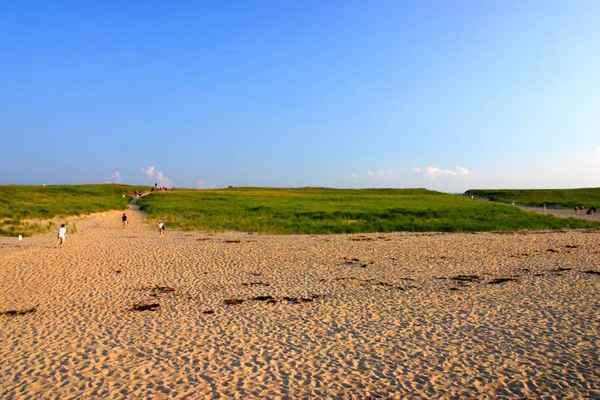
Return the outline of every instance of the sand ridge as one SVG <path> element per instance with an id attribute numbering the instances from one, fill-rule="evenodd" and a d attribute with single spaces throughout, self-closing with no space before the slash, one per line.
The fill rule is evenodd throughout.
<path id="1" fill-rule="evenodd" d="M 399 233 L 348 235 L 261 235 L 238 232 L 219 233 L 166 231 L 166 237 L 160 239 L 157 227 L 145 223 L 143 214 L 132 205 L 127 230 L 121 228 L 120 213 L 96 214 L 77 224 L 78 232 L 68 236 L 64 249 L 58 249 L 53 235 L 24 240 L 19 248 L 12 239 L 0 238 L 0 312 L 36 310 L 19 315 L 0 315 L 3 339 L 0 349 L 0 398 L 381 398 L 589 398 L 600 397 L 600 359 L 598 335 L 600 327 L 600 230 L 578 231 L 446 234 L 442 233 Z"/>

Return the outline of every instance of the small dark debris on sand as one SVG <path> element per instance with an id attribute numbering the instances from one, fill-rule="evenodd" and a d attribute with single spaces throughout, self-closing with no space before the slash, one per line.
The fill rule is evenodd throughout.
<path id="1" fill-rule="evenodd" d="M 588 271 L 583 271 L 583 273 L 594 275 L 600 275 L 600 271 L 590 270 L 586 270 Z"/>
<path id="2" fill-rule="evenodd" d="M 199 241 L 207 241 L 212 239 L 209 238 L 199 238 L 195 240 Z"/>
<path id="3" fill-rule="evenodd" d="M 462 282 L 479 282 L 479 281 L 481 278 L 479 276 L 475 275 L 457 275 L 459 276 L 451 277 L 450 279 L 455 281 Z"/>
<path id="4" fill-rule="evenodd" d="M 301 300 L 300 298 L 290 297 L 284 296 L 283 299 L 293 304 L 298 304 L 302 301 Z"/>
<path id="5" fill-rule="evenodd" d="M 272 296 L 266 295 L 268 296 L 256 296 L 251 298 L 251 300 L 258 301 L 263 301 L 269 303 L 275 303 L 277 302 Z"/>
<path id="6" fill-rule="evenodd" d="M 11 310 L 3 312 L 0 312 L 0 315 L 6 315 L 11 316 L 24 315 L 36 312 L 36 307 L 33 307 L 29 309 L 15 310 Z"/>
<path id="7" fill-rule="evenodd" d="M 455 287 L 452 287 L 448 289 L 451 291 L 458 291 L 459 289 Z"/>
<path id="8" fill-rule="evenodd" d="M 567 268 L 559 267 L 561 268 L 557 268 L 549 271 L 555 273 L 560 273 L 566 271 L 570 271 L 571 269 L 572 268 Z"/>
<path id="9" fill-rule="evenodd" d="M 380 286 L 386 288 L 386 290 L 395 289 L 399 290 L 404 291 L 404 288 L 398 285 L 391 283 L 378 281 L 374 281 L 374 282 L 367 283 L 372 286 Z"/>
<path id="10" fill-rule="evenodd" d="M 350 259 L 346 257 L 343 257 L 344 263 L 345 264 L 351 266 L 357 266 L 361 268 L 365 268 L 369 265 L 371 265 L 375 263 L 372 261 L 360 264 L 359 265 L 360 261 L 358 258 L 352 258 Z"/>
<path id="11" fill-rule="evenodd" d="M 115 273 L 117 274 L 119 274 L 123 271 L 119 270 L 116 270 Z"/>
<path id="12" fill-rule="evenodd" d="M 245 300 L 243 299 L 227 299 L 223 301 L 226 303 L 224 304 L 231 305 L 239 305 L 243 303 L 244 303 Z"/>
<path id="13" fill-rule="evenodd" d="M 270 284 L 269 283 L 257 282 L 249 282 L 247 283 L 242 283 L 242 286 L 270 286 Z"/>
<path id="14" fill-rule="evenodd" d="M 565 245 L 566 248 L 570 248 L 571 249 L 580 247 L 577 245 Z"/>
<path id="15" fill-rule="evenodd" d="M 162 294 L 175 292 L 175 289 L 167 286 L 161 286 L 157 285 L 153 287 L 142 287 L 141 291 L 150 291 L 155 296 L 159 294 Z"/>
<path id="16" fill-rule="evenodd" d="M 157 303 L 151 303 L 149 304 L 134 304 L 130 311 L 154 311 L 159 308 L 160 305 Z"/>
<path id="17" fill-rule="evenodd" d="M 308 297 L 294 297 L 284 296 L 283 299 L 293 304 L 298 304 L 307 302 L 311 302 L 321 298 L 325 296 L 318 294 L 313 294 Z"/>
<path id="18" fill-rule="evenodd" d="M 555 249 L 547 249 L 547 252 L 555 253 L 559 253 L 559 251 Z"/>
<path id="19" fill-rule="evenodd" d="M 201 312 L 204 314 L 213 314 L 215 313 L 214 310 L 206 310 Z"/>
<path id="20" fill-rule="evenodd" d="M 513 281 L 517 281 L 517 279 L 515 278 L 496 278 L 487 282 L 487 284 L 500 284 Z"/>
<path id="21" fill-rule="evenodd" d="M 354 280 L 358 280 L 357 278 L 353 277 L 340 277 L 332 279 L 335 281 L 339 281 Z"/>
<path id="22" fill-rule="evenodd" d="M 225 240 L 225 243 L 241 243 L 241 240 Z"/>
<path id="23" fill-rule="evenodd" d="M 371 241 L 375 240 L 373 238 L 365 237 L 360 237 L 356 238 L 352 238 L 349 240 L 354 241 Z"/>

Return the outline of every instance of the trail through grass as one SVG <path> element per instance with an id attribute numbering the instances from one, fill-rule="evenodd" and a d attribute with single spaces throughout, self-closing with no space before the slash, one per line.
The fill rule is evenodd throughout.
<path id="1" fill-rule="evenodd" d="M 135 190 L 133 186 L 113 184 L 96 185 L 0 185 L 0 234 L 15 236 L 21 234 L 25 236 L 45 232 L 55 227 L 52 222 L 30 222 L 26 220 L 48 220 L 56 217 L 65 218 L 69 216 L 86 215 L 96 212 L 125 209 L 131 200 L 130 194 Z M 134 187 L 140 190 L 149 190 L 149 188 Z"/>

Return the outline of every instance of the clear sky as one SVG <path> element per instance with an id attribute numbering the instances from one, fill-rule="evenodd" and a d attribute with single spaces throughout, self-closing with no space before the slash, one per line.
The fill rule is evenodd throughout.
<path id="1" fill-rule="evenodd" d="M 0 3 L 0 183 L 46 184 L 115 182 L 205 188 L 230 186 L 422 187 L 458 193 L 470 188 L 555 188 L 600 187 L 600 0 L 574 0 L 449 0 L 340 0 L 46 1 L 6 1 Z"/>

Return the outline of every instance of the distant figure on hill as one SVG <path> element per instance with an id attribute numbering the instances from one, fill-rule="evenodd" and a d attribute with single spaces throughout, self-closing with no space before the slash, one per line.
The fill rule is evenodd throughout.
<path id="1" fill-rule="evenodd" d="M 578 208 L 576 205 L 574 208 L 574 212 L 577 213 L 578 209 Z"/>
<path id="2" fill-rule="evenodd" d="M 58 236 L 59 242 L 59 248 L 63 248 L 62 247 L 66 239 L 66 231 L 65 224 L 62 224 L 58 231 L 57 238 Z"/>
<path id="3" fill-rule="evenodd" d="M 546 204 L 547 203 L 543 203 L 543 209 L 546 210 L 547 209 Z"/>
<path id="4" fill-rule="evenodd" d="M 515 206 L 515 202 L 516 201 L 512 200 L 512 205 Z"/>
<path id="5" fill-rule="evenodd" d="M 123 229 L 126 229 L 127 225 L 127 218 L 126 213 L 123 213 L 122 217 Z"/>
<path id="6" fill-rule="evenodd" d="M 587 214 L 590 215 L 592 214 L 596 214 L 596 210 L 597 211 L 595 207 L 593 205 L 589 210 L 588 208 Z"/>
<path id="7" fill-rule="evenodd" d="M 160 235 L 160 237 L 164 237 L 164 224 L 162 220 L 158 222 L 158 226 Z"/>

